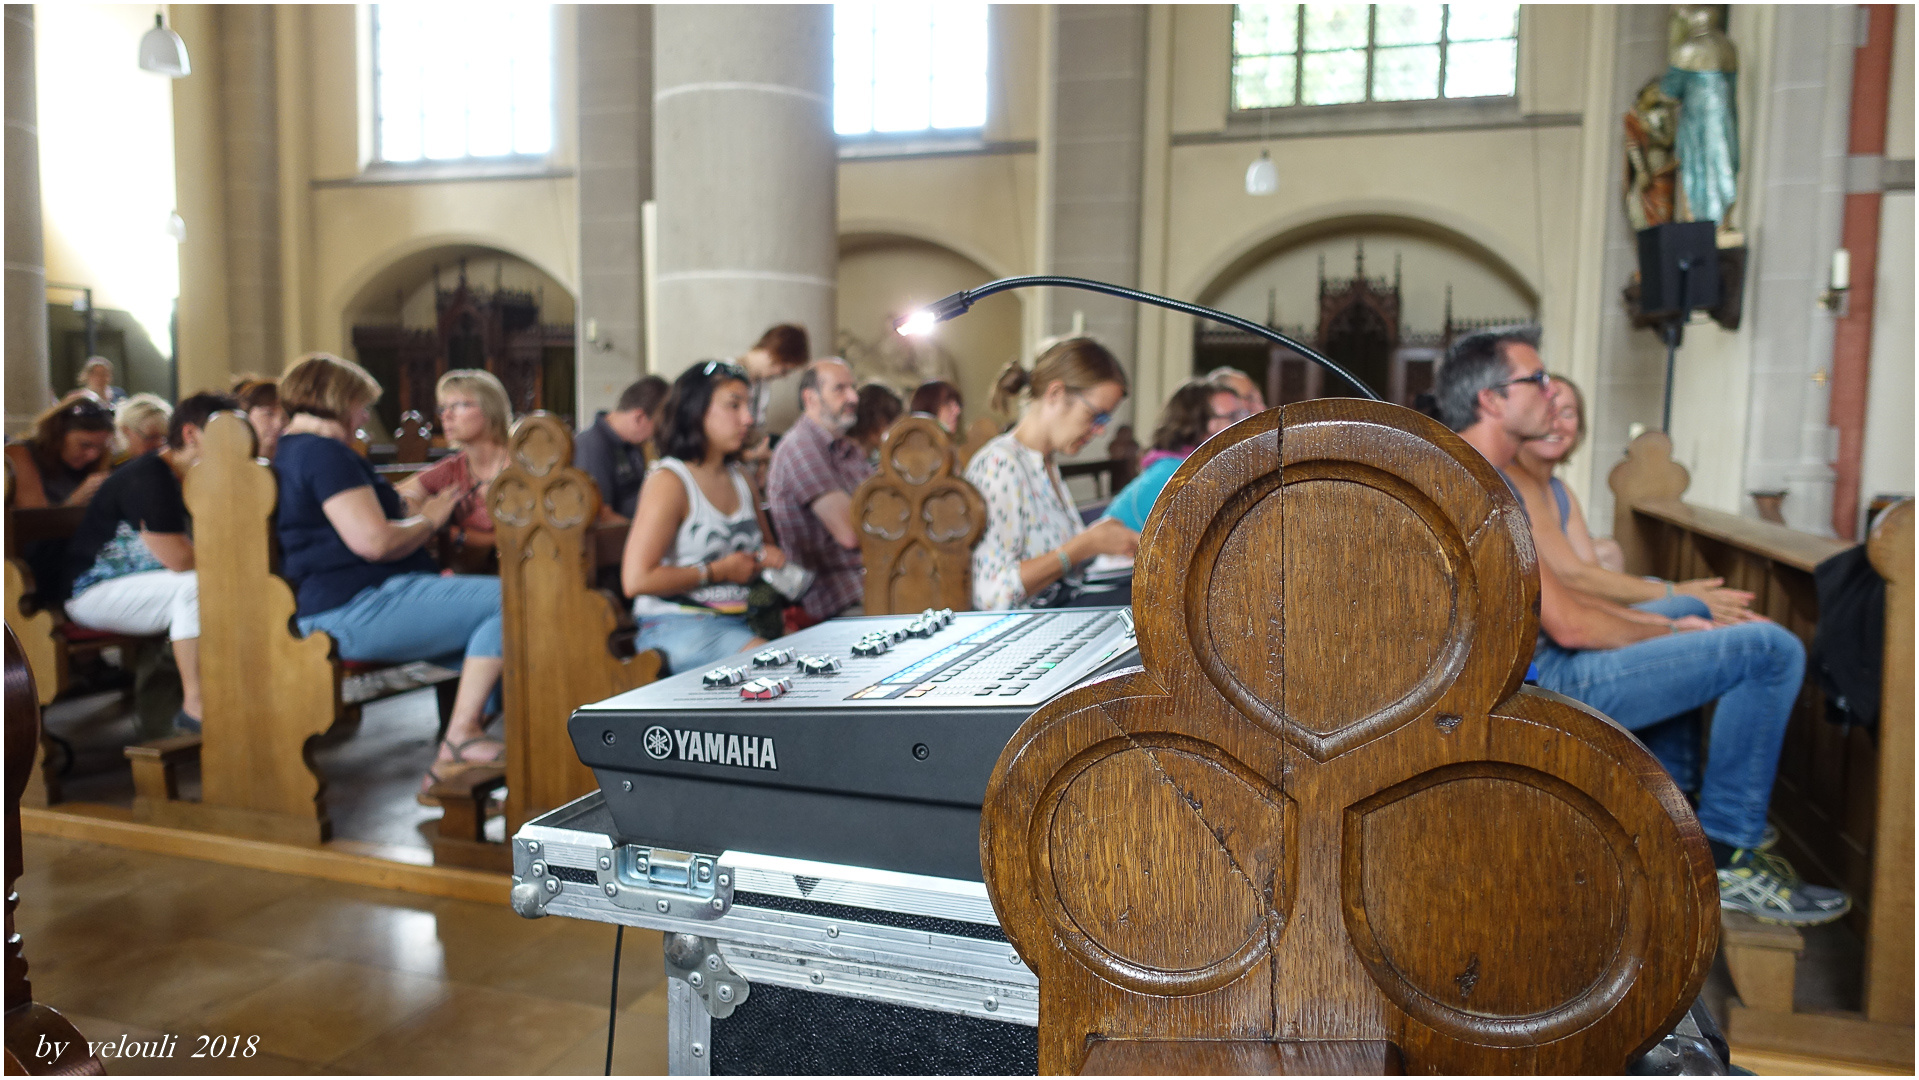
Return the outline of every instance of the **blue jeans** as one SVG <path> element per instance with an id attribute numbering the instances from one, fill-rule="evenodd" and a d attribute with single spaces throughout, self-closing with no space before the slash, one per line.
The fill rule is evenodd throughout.
<path id="1" fill-rule="evenodd" d="M 1589 704 L 1630 730 L 1640 731 L 1717 700 L 1708 746 L 1708 758 L 1700 790 L 1698 817 L 1708 837 L 1734 847 L 1752 847 L 1761 840 L 1779 755 L 1794 702 L 1803 680 L 1806 654 L 1798 638 L 1772 622 L 1757 622 L 1652 638 L 1619 649 L 1570 651 L 1543 640 L 1535 654 L 1542 686 Z M 1676 597 L 1639 606 L 1669 616 L 1707 613 L 1704 605 L 1690 598 Z"/>
<path id="2" fill-rule="evenodd" d="M 501 599 L 499 579 L 492 577 L 401 574 L 361 591 L 342 606 L 297 620 L 302 635 L 321 630 L 333 636 L 342 660 L 380 662 L 440 661 L 465 657 L 498 658 L 502 656 Z"/>
<path id="3" fill-rule="evenodd" d="M 757 636 L 747 625 L 744 616 L 689 612 L 639 616 L 635 650 L 657 649 L 664 655 L 668 674 L 678 674 L 699 669 L 738 652 Z"/>

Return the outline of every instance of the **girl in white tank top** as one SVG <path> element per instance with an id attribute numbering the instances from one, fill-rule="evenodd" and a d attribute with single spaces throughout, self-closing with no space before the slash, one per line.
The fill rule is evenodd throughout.
<path id="1" fill-rule="evenodd" d="M 675 535 L 673 544 L 662 560 L 662 565 L 699 566 L 737 551 L 751 551 L 762 547 L 763 541 L 751 488 L 738 465 L 727 467 L 738 501 L 738 508 L 730 515 L 722 514 L 707 497 L 683 461 L 664 456 L 652 468 L 673 471 L 687 491 L 688 510 Z M 728 614 L 743 614 L 747 606 L 748 585 L 728 582 L 716 582 L 690 590 L 685 596 L 704 608 Z M 643 594 L 635 597 L 633 610 L 636 616 L 685 612 L 692 609 L 671 599 Z"/>

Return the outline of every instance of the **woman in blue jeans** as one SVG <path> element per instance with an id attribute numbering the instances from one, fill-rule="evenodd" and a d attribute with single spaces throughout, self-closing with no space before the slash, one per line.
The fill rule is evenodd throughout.
<path id="1" fill-rule="evenodd" d="M 496 577 L 444 576 L 422 548 L 472 490 L 453 486 L 426 498 L 415 515 L 408 516 L 399 495 L 349 444 L 352 432 L 363 426 L 382 389 L 363 368 L 329 354 L 313 353 L 299 360 L 280 380 L 280 400 L 290 419 L 278 442 L 274 463 L 279 489 L 276 525 L 282 551 L 282 573 L 295 589 L 300 632 L 327 631 L 334 639 L 342 660 L 404 662 L 464 657 L 456 698 L 446 734 L 421 785 L 422 795 L 435 781 L 465 765 L 498 764 L 504 757 L 504 744 L 484 735 L 484 709 L 502 671 L 500 587 Z"/>
<path id="2" fill-rule="evenodd" d="M 746 623 L 748 587 L 761 569 L 777 569 L 786 563 L 779 547 L 763 542 L 767 533 L 752 489 L 737 462 L 754 425 L 747 372 L 733 364 L 710 360 L 680 374 L 663 405 L 659 440 L 662 457 L 644 482 L 623 553 L 622 582 L 640 626 L 634 647 L 660 649 L 671 673 L 684 673 L 763 642 Z"/>

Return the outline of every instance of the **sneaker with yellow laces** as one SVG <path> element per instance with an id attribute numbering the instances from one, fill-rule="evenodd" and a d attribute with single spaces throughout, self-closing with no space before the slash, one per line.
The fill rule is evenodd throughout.
<path id="1" fill-rule="evenodd" d="M 1850 911 L 1850 897 L 1841 890 L 1806 883 L 1783 857 L 1757 850 L 1741 849 L 1735 852 L 1727 867 L 1717 871 L 1723 908 L 1741 911 L 1763 922 L 1795 926 L 1817 926 L 1837 920 Z"/>

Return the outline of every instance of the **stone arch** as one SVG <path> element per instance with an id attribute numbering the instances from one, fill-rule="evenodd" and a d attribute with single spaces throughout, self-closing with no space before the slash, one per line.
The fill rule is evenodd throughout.
<path id="1" fill-rule="evenodd" d="M 516 410 L 543 408 L 568 417 L 574 412 L 577 358 L 572 358 L 574 335 L 566 329 L 577 317 L 577 296 L 562 277 L 540 261 L 485 239 L 445 235 L 410 239 L 367 261 L 335 295 L 333 311 L 338 325 L 339 353 L 368 366 L 386 389 L 376 415 L 381 431 L 394 430 L 405 408 L 422 411 L 431 422 L 432 368 L 478 366 L 484 352 L 486 365 L 504 380 Z M 498 273 L 505 288 L 539 295 L 538 328 L 516 323 L 514 346 L 500 339 L 483 349 L 463 350 L 460 339 L 433 346 L 430 333 L 435 327 L 434 287 L 451 288 L 462 261 L 466 264 L 467 281 L 483 298 L 493 287 Z M 356 340 L 355 327 L 372 327 L 377 346 Z M 423 375 L 421 349 L 432 355 Z M 416 340 L 421 331 L 429 333 L 425 345 Z M 524 335 L 530 328 L 535 333 L 530 345 Z M 386 328 L 405 329 L 396 338 Z M 374 351 L 361 356 L 362 345 Z"/>
<path id="2" fill-rule="evenodd" d="M 1221 248 L 1181 289 L 1181 294 L 1203 303 L 1253 268 L 1279 252 L 1329 234 L 1366 228 L 1422 234 L 1455 247 L 1495 271 L 1537 307 L 1542 294 L 1541 267 L 1475 222 L 1439 207 L 1396 200 L 1357 200 L 1351 202 L 1319 206 L 1245 232 Z"/>
<path id="3" fill-rule="evenodd" d="M 862 379 L 878 379 L 908 394 L 924 378 L 947 378 L 962 389 L 967 420 L 987 415 L 992 381 L 1006 362 L 1020 355 L 1025 299 L 1012 293 L 987 298 L 964 318 L 942 326 L 937 334 L 917 346 L 890 334 L 889 320 L 925 302 L 1006 275 L 972 245 L 928 235 L 928 230 L 914 226 L 870 221 L 851 224 L 841 230 L 836 348 L 844 353 Z"/>

